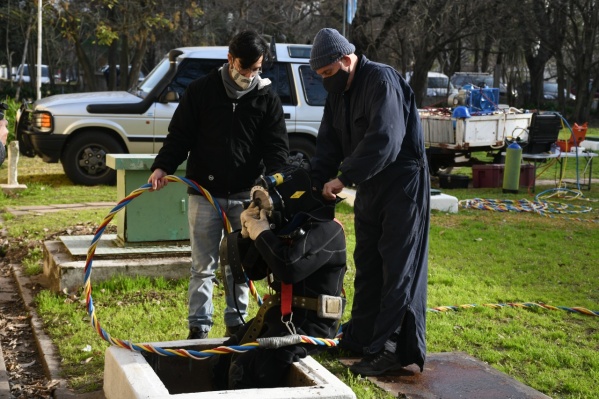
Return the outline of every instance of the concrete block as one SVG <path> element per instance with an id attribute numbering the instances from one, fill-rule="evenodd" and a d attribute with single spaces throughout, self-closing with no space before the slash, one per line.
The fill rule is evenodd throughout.
<path id="1" fill-rule="evenodd" d="M 112 249 L 103 253 L 98 247 L 93 261 L 92 282 L 105 281 L 116 275 L 159 277 L 170 279 L 177 279 L 189 276 L 191 260 L 188 251 L 172 252 L 167 251 L 170 247 L 165 247 L 163 252 L 153 252 L 150 246 L 118 250 Z M 43 273 L 49 282 L 49 289 L 55 292 L 67 291 L 72 292 L 77 290 L 83 286 L 86 255 L 77 255 L 79 250 L 75 248 L 75 255 L 68 250 L 64 243 L 58 240 L 43 242 Z M 81 249 L 86 249 L 92 239 L 90 239 Z"/>
<path id="2" fill-rule="evenodd" d="M 2 191 L 5 195 L 10 195 L 18 193 L 23 191 L 28 188 L 27 187 L 26 185 L 22 184 L 0 184 L 0 187 Z"/>
<path id="3" fill-rule="evenodd" d="M 356 399 L 355 395 L 350 388 L 312 358 L 308 357 L 293 364 L 285 386 L 276 388 L 215 391 L 211 390 L 209 360 L 196 360 L 175 356 L 161 356 L 150 353 L 140 353 L 113 346 L 105 351 L 104 392 L 106 399 L 166 399 L 171 398 L 188 399 L 238 398 L 253 399 L 308 399 L 312 398 L 327 399 Z M 154 347 L 169 348 L 181 348 L 201 351 L 222 345 L 226 338 L 178 341 L 151 343 Z"/>
<path id="4" fill-rule="evenodd" d="M 431 195 L 431 209 L 438 210 L 443 212 L 456 213 L 458 212 L 458 200 L 456 197 L 441 193 L 442 194 Z"/>

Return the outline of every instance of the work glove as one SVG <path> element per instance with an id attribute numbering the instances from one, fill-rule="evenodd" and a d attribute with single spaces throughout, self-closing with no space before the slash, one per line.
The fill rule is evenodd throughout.
<path id="1" fill-rule="evenodd" d="M 248 208 L 241 213 L 240 218 L 242 228 L 241 230 L 241 234 L 244 239 L 250 236 L 246 227 L 246 222 L 251 219 L 259 219 L 260 215 L 260 209 L 252 202 Z"/>
<path id="2" fill-rule="evenodd" d="M 262 232 L 270 229 L 270 225 L 267 218 L 267 210 L 260 210 L 260 219 L 250 218 L 245 222 L 245 226 L 249 235 L 252 240 L 256 240 L 256 239 Z"/>

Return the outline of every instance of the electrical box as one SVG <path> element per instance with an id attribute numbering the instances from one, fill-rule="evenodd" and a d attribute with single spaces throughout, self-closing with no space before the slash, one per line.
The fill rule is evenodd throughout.
<path id="1" fill-rule="evenodd" d="M 167 186 L 160 190 L 151 192 L 146 190 L 140 195 L 131 200 L 117 215 L 117 236 L 125 244 L 168 241 L 180 241 L 189 240 L 189 231 L 187 215 L 188 200 L 187 185 L 176 182 L 170 182 Z M 120 202 L 135 190 L 146 184 L 151 173 L 150 168 L 154 161 L 155 154 L 107 154 L 106 158 L 107 166 L 117 171 L 117 201 Z M 186 161 L 178 167 L 175 175 L 184 177 Z"/>

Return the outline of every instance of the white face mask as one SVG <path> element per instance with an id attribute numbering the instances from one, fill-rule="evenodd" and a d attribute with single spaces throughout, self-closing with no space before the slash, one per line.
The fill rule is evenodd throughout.
<path id="1" fill-rule="evenodd" d="M 254 78 L 254 76 L 249 77 L 249 78 L 242 75 L 238 72 L 236 68 L 231 65 L 231 75 L 233 80 L 242 90 L 246 90 L 251 84 Z"/>

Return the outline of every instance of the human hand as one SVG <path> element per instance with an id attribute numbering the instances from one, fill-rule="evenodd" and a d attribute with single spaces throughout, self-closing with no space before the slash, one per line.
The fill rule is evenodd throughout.
<path id="1" fill-rule="evenodd" d="M 267 218 L 267 210 L 260 210 L 260 219 L 252 218 L 249 219 L 244 223 L 250 238 L 254 241 L 262 232 L 270 229 L 270 225 Z"/>
<path id="2" fill-rule="evenodd" d="M 159 190 L 168 185 L 168 180 L 164 177 L 168 175 L 167 174 L 166 172 L 159 168 L 158 168 L 154 170 L 154 171 L 150 176 L 147 183 L 151 183 L 152 187 L 149 191 Z"/>
<path id="3" fill-rule="evenodd" d="M 241 230 L 241 234 L 244 239 L 250 236 L 246 227 L 246 222 L 251 219 L 259 219 L 260 215 L 260 210 L 253 201 L 248 208 L 241 213 L 240 218 L 242 228 Z"/>
<path id="4" fill-rule="evenodd" d="M 335 200 L 336 198 L 336 194 L 340 193 L 343 189 L 345 187 L 343 183 L 337 178 L 334 179 L 328 182 L 323 186 L 322 195 L 325 199 L 330 200 Z"/>

